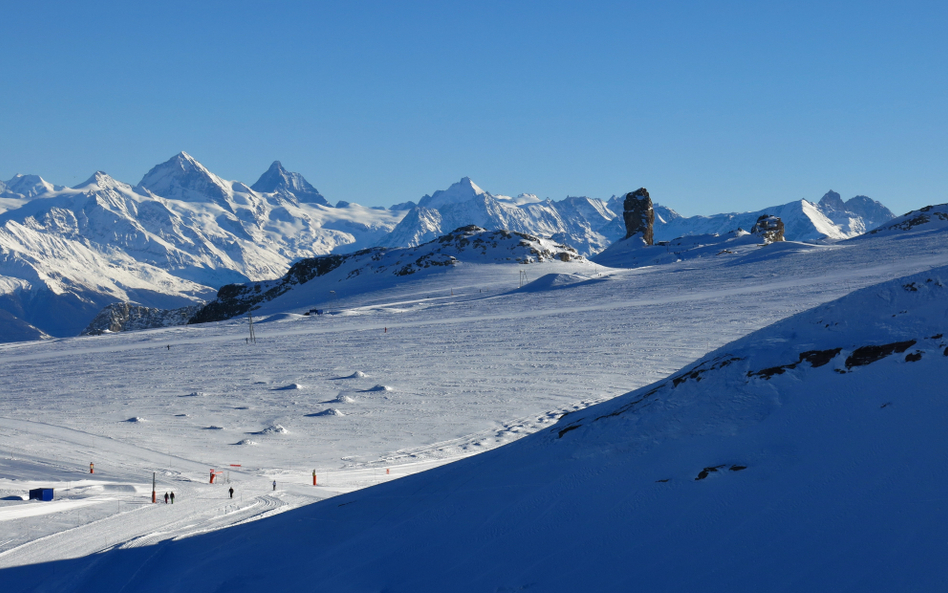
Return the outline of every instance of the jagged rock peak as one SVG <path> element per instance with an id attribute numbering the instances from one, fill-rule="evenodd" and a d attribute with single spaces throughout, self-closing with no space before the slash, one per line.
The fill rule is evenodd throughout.
<path id="1" fill-rule="evenodd" d="M 838 211 L 845 210 L 845 205 L 839 193 L 832 190 L 829 190 L 821 199 L 818 204 L 822 209 L 832 211 Z"/>
<path id="2" fill-rule="evenodd" d="M 784 224 L 780 218 L 772 215 L 765 214 L 760 216 L 751 231 L 751 234 L 758 236 L 766 243 L 784 241 Z"/>
<path id="3" fill-rule="evenodd" d="M 287 171 L 279 160 L 273 162 L 269 169 L 251 186 L 252 190 L 265 193 L 278 192 L 287 192 L 293 194 L 302 202 L 314 202 L 329 206 L 328 202 L 301 174 Z"/>
<path id="4" fill-rule="evenodd" d="M 626 239 L 630 238 L 637 234 L 641 234 L 646 245 L 653 245 L 654 237 L 653 231 L 654 221 L 654 214 L 653 205 L 647 189 L 643 187 L 635 191 L 626 194 L 623 204 L 623 218 L 626 228 Z"/>

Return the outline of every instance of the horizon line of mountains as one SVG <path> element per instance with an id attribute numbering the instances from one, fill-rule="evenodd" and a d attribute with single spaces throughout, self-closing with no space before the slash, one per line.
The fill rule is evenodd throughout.
<path id="1" fill-rule="evenodd" d="M 52 185 L 36 175 L 20 175 L 0 184 L 0 342 L 77 335 L 97 313 L 112 302 L 133 302 L 150 308 L 173 309 L 212 299 L 222 285 L 282 277 L 294 262 L 320 255 L 350 253 L 369 247 L 416 247 L 466 225 L 525 233 L 571 246 L 582 256 L 594 256 L 625 236 L 626 230 L 622 217 L 623 194 L 607 200 L 571 196 L 557 202 L 526 193 L 515 197 L 489 194 L 466 177 L 448 188 L 390 208 L 365 206 L 341 201 L 334 206 L 300 174 L 286 171 L 278 160 L 252 185 L 221 179 L 184 151 L 151 169 L 135 187 L 119 181 L 98 170 L 88 181 L 71 188 Z M 655 203 L 654 239 L 667 240 L 690 235 L 727 233 L 741 227 L 748 230 L 763 213 L 783 220 L 787 241 L 830 242 L 857 236 L 894 218 L 894 214 L 880 203 L 862 195 L 845 201 L 831 190 L 817 203 L 801 200 L 752 212 L 686 217 Z"/>

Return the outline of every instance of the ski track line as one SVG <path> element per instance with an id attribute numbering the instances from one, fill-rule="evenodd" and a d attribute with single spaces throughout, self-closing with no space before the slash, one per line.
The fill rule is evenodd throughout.
<path id="1" fill-rule="evenodd" d="M 221 499 L 183 516 L 172 514 L 183 507 L 188 510 L 188 504 L 161 506 L 149 504 L 25 542 L 13 548 L 0 552 L 0 569 L 20 565 L 56 559 L 82 557 L 108 549 L 141 547 L 156 544 L 162 541 L 187 537 L 246 523 L 287 511 L 307 503 L 313 499 L 294 495 L 296 505 L 270 493 L 256 496 L 248 503 L 235 502 L 230 499 Z M 138 517 L 128 518 L 127 513 L 136 513 Z M 193 499 L 199 501 L 209 499 Z"/>

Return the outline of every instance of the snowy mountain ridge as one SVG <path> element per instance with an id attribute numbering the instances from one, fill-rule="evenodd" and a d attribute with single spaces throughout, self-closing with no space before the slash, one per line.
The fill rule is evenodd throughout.
<path id="1" fill-rule="evenodd" d="M 526 264 L 555 261 L 584 263 L 585 259 L 572 247 L 522 233 L 503 231 L 488 231 L 470 224 L 420 246 L 407 248 L 372 248 L 349 254 L 319 256 L 299 261 L 281 279 L 247 284 L 234 284 L 221 287 L 216 300 L 209 303 L 192 317 L 190 324 L 229 319 L 260 308 L 263 303 L 270 303 L 268 309 L 281 310 L 320 305 L 327 301 L 331 291 L 345 289 L 348 294 L 378 287 L 379 283 L 390 282 L 395 278 L 411 276 L 421 273 L 430 273 L 467 263 L 509 263 Z"/>

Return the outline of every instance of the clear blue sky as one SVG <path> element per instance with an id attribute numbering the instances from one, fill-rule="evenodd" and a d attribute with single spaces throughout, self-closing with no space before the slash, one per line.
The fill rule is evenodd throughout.
<path id="1" fill-rule="evenodd" d="M 0 1 L 0 179 L 33 172 L 57 184 L 75 185 L 99 169 L 133 185 L 154 165 L 184 149 L 224 178 L 253 183 L 274 159 L 303 174 L 333 203 L 339 199 L 377 206 L 415 199 L 467 176 L 492 193 L 528 192 L 555 199 L 575 194 L 603 198 L 645 185 L 655 200 L 689 215 L 754 209 L 802 198 L 816 201 L 831 187 L 847 198 L 864 193 L 901 213 L 927 204 L 948 202 L 948 8 L 945 2 L 465 2 L 91 2 Z"/>

